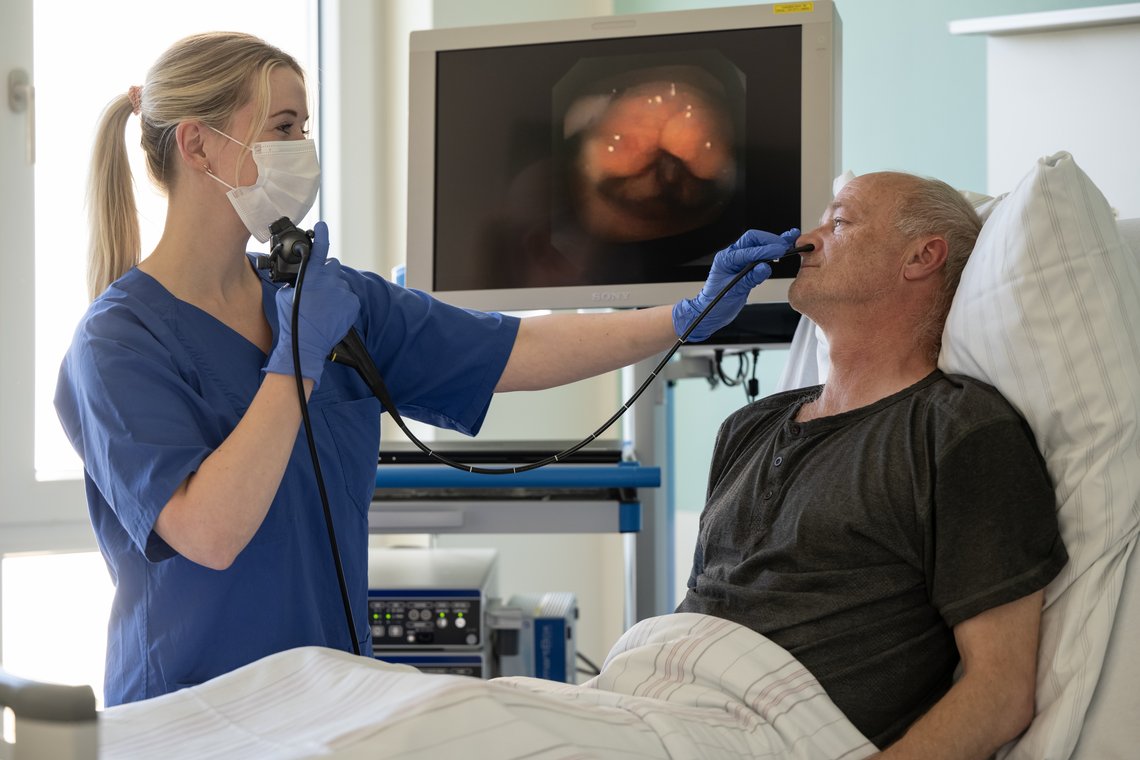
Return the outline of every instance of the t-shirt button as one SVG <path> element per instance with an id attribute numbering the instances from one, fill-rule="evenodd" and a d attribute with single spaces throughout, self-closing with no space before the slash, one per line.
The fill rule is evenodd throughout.
<path id="1" fill-rule="evenodd" d="M 801 432 L 801 426 L 797 424 L 792 424 L 789 429 L 790 434 L 794 436 L 799 436 Z"/>
<path id="2" fill-rule="evenodd" d="M 763 494 L 762 498 L 765 500 L 769 500 L 773 497 L 774 493 L 772 490 L 768 490 Z"/>
<path id="3" fill-rule="evenodd" d="M 781 466 L 783 461 L 782 456 L 779 456 L 779 455 L 774 458 L 773 463 L 774 466 L 777 467 Z"/>

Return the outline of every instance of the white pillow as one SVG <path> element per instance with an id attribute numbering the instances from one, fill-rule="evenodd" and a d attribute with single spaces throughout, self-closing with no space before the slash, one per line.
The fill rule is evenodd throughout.
<path id="1" fill-rule="evenodd" d="M 1009 758 L 1069 758 L 1101 671 L 1126 562 L 1137 538 L 1140 512 L 1140 263 L 1122 243 L 1108 203 L 1067 152 L 1041 160 L 1006 198 L 990 199 L 989 215 L 964 273 L 945 326 L 940 368 L 975 377 L 995 385 L 1029 421 L 1056 487 L 1062 535 L 1070 557 L 1068 565 L 1046 590 L 1037 687 L 1037 717 L 1022 738 L 1002 751 Z"/>

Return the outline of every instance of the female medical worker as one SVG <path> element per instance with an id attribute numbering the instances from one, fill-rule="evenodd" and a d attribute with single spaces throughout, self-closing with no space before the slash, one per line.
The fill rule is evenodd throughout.
<path id="1" fill-rule="evenodd" d="M 284 215 L 299 223 L 318 193 L 319 172 L 313 144 L 304 134 L 308 114 L 303 73 L 294 59 L 255 37 L 215 32 L 180 40 L 157 61 L 144 84 L 111 101 L 98 127 L 89 191 L 91 218 L 90 305 L 62 365 L 55 404 L 67 434 L 83 460 L 90 516 L 116 588 L 109 626 L 105 695 L 107 705 L 149 698 L 209 679 L 272 653 L 305 644 L 351 649 L 311 461 L 303 435 L 290 347 L 292 288 L 276 286 L 253 266 L 244 249 L 250 235 L 267 241 L 269 224 Z M 360 333 L 404 415 L 471 434 L 479 429 L 493 392 L 551 387 L 618 367 L 666 349 L 731 275 L 756 260 L 779 257 L 796 236 L 753 232 L 721 254 L 702 295 L 673 307 L 595 315 L 555 315 L 524 320 L 459 310 L 328 258 L 328 229 L 318 223 L 299 314 L 300 366 L 350 595 L 363 610 L 367 592 L 367 518 L 379 441 L 380 404 L 351 369 L 324 360 L 351 325 Z M 123 128 L 131 114 L 140 116 L 148 173 L 169 198 L 164 232 L 155 249 L 143 260 Z M 762 264 L 700 325 L 705 336 L 734 317 L 750 288 L 771 272 Z M 369 630 L 361 614 L 356 633 L 362 652 L 370 651 Z"/>

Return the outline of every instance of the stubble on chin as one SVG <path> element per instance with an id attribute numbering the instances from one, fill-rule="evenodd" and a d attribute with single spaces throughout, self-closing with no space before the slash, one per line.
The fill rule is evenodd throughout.
<path id="1" fill-rule="evenodd" d="M 788 303 L 794 310 L 802 314 L 807 314 L 806 310 L 810 310 L 812 299 L 803 282 L 798 277 L 789 285 L 788 296 Z"/>

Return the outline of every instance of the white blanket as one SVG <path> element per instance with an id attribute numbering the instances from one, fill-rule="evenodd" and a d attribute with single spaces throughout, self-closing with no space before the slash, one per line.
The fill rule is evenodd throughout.
<path id="1" fill-rule="evenodd" d="M 274 655 L 201 685 L 147 701 L 106 709 L 100 716 L 100 757 L 106 760 L 230 757 L 241 758 L 494 758 L 716 758 L 863 758 L 876 750 L 832 703 L 814 677 L 786 651 L 745 627 L 716 618 L 686 612 L 640 621 L 618 641 L 597 678 L 576 686 L 529 678 L 478 679 L 427 674 L 322 648 L 301 648 Z"/>

